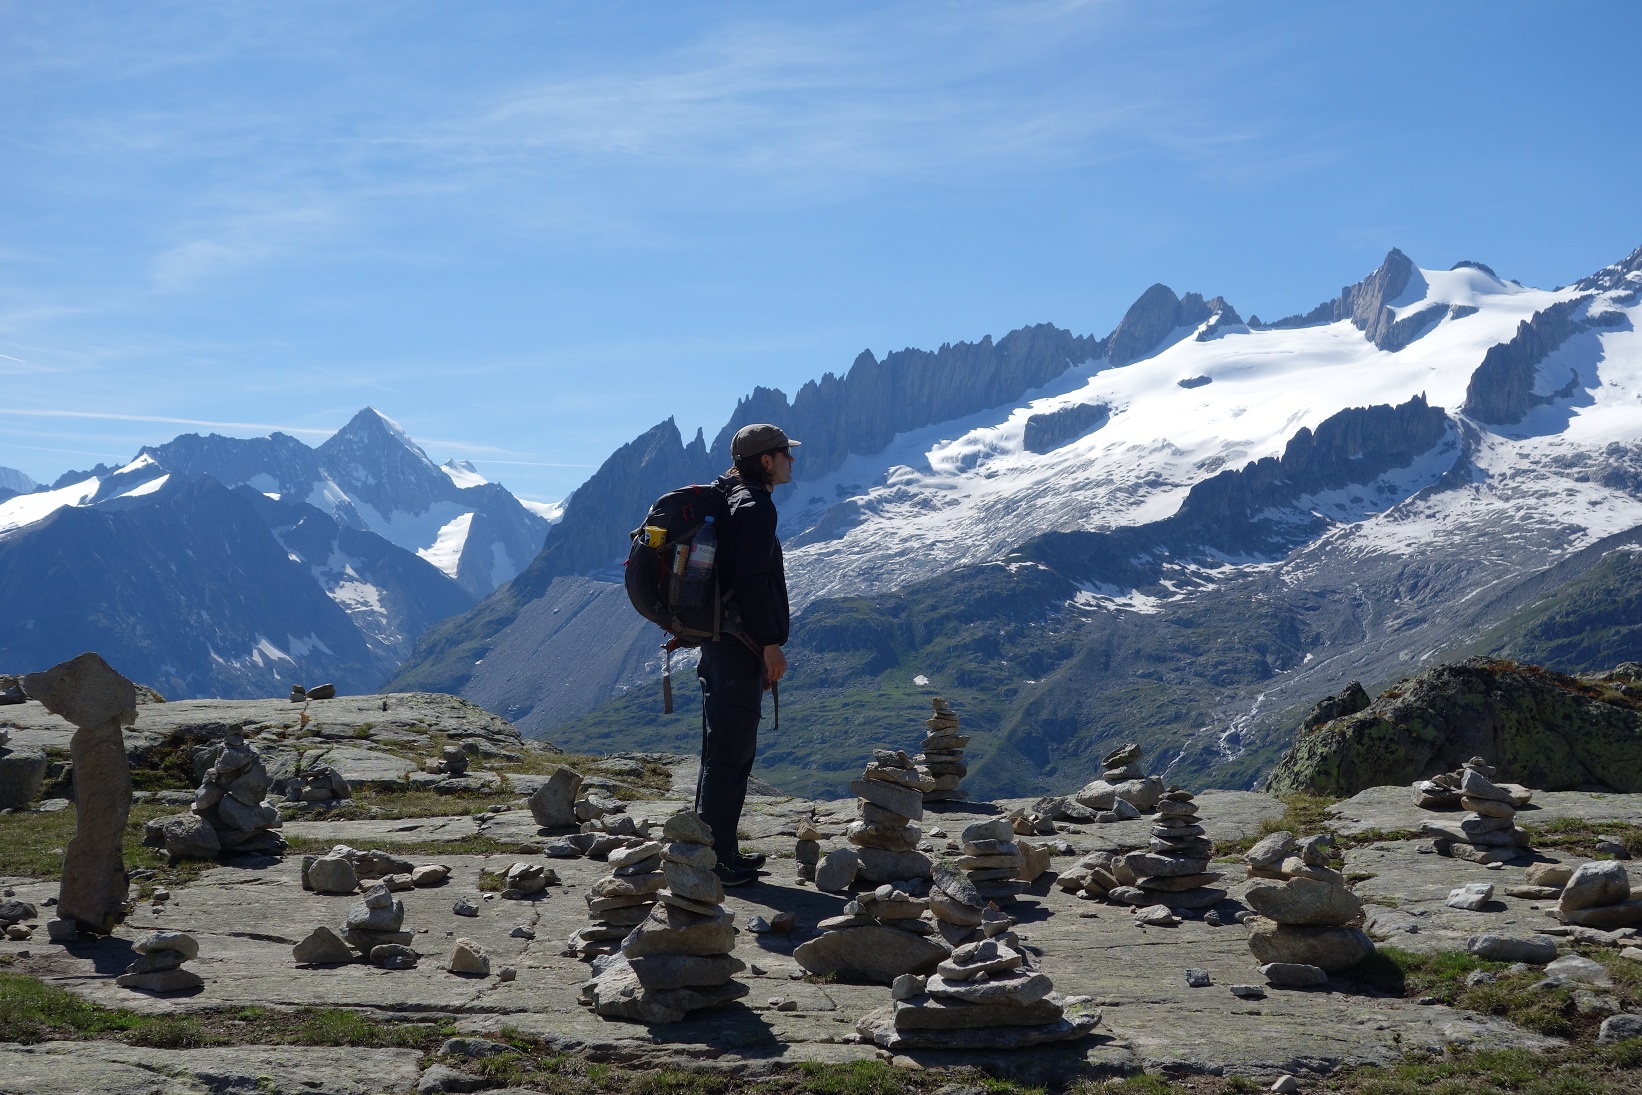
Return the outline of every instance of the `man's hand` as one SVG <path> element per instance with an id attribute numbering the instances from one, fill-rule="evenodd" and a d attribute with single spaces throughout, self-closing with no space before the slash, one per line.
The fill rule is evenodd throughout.
<path id="1" fill-rule="evenodd" d="M 778 682 L 785 674 L 787 667 L 787 663 L 782 647 L 773 644 L 763 647 L 763 656 L 766 682 L 770 684 Z"/>

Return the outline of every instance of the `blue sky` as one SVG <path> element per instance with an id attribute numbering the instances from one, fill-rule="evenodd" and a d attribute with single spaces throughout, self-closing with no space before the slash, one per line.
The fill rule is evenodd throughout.
<path id="1" fill-rule="evenodd" d="M 1472 258 L 1531 285 L 1570 282 L 1642 245 L 1642 138 L 1632 88 L 1642 6 L 1630 3 L 765 3 L 0 3 L 0 462 L 44 481 L 191 430 L 251 435 L 279 427 L 315 444 L 367 403 L 401 422 L 435 459 L 462 456 L 527 498 L 561 499 L 613 449 L 667 416 L 712 434 L 755 383 L 786 389 L 849 365 L 857 353 L 972 339 L 1040 321 L 1103 335 L 1151 282 L 1228 297 L 1245 315 L 1302 312 L 1373 268 L 1392 245 L 1429 267 Z"/>

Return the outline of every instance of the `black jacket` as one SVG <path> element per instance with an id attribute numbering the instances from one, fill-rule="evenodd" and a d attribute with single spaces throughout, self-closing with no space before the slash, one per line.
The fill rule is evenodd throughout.
<path id="1" fill-rule="evenodd" d="M 776 534 L 777 515 L 771 494 L 761 486 L 745 484 L 738 476 L 721 476 L 715 484 L 727 494 L 729 515 L 720 539 L 719 556 L 723 583 L 733 593 L 745 635 L 759 646 L 784 644 L 789 636 L 790 615 L 782 549 Z"/>

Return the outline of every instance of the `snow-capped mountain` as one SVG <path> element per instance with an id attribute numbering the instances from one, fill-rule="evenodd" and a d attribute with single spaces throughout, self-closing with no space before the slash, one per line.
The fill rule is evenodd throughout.
<path id="1" fill-rule="evenodd" d="M 18 470 L 7 467 L 0 467 L 0 502 L 12 495 L 34 491 L 38 486 L 30 477 Z"/>
<path id="2" fill-rule="evenodd" d="M 0 588 L 0 613 L 18 625 L 0 641 L 0 664 L 36 667 L 93 647 L 157 688 L 174 695 L 265 695 L 280 681 L 326 678 L 356 690 L 373 690 L 428 626 L 463 609 L 515 574 L 537 552 L 550 522 L 463 463 L 435 466 L 396 424 L 368 407 L 316 451 L 283 433 L 251 439 L 190 435 L 144 449 L 126 465 L 65 474 L 52 486 L 0 499 L 0 564 L 9 578 Z M 39 597 L 52 586 L 20 559 L 76 572 L 76 598 L 84 597 L 87 613 L 46 621 L 52 609 Z M 115 567 L 91 550 L 92 530 L 143 537 L 146 549 Z M 328 606 L 321 610 L 307 597 L 249 598 L 245 587 L 280 587 L 303 582 Z M 141 625 L 111 629 L 99 605 L 141 606 Z M 259 548 L 225 555 L 204 549 L 230 536 Z M 190 629 L 211 636 L 204 648 Z"/>
<path id="3" fill-rule="evenodd" d="M 431 629 L 395 680 L 454 689 L 562 742 L 581 745 L 688 738 L 688 725 L 654 720 L 652 630 L 634 633 L 620 597 L 592 597 L 586 581 L 609 575 L 645 505 L 666 486 L 707 477 L 736 425 L 770 419 L 804 441 L 794 483 L 779 500 L 795 607 L 794 672 L 783 721 L 809 688 L 861 698 L 859 707 L 830 703 L 770 758 L 797 786 L 822 777 L 840 739 L 901 743 L 922 680 L 978 713 L 978 777 L 996 789 L 1084 779 L 1100 748 L 1133 734 L 1182 774 L 1244 782 L 1294 711 L 1356 676 L 1370 684 L 1449 651 L 1486 645 L 1511 616 L 1642 527 L 1642 344 L 1637 343 L 1642 252 L 1561 290 L 1525 288 L 1472 261 L 1426 270 L 1394 250 L 1378 270 L 1308 312 L 1271 323 L 1241 318 L 1229 303 L 1152 286 L 1103 340 L 1039 326 L 981 344 L 858 359 L 848 375 L 807 386 L 794 400 L 764 389 L 743 402 L 711 448 L 664 423 L 611 459 L 613 478 L 596 506 L 574 494 L 539 559 L 468 615 Z M 608 613 L 610 644 L 532 674 L 528 660 L 593 611 Z M 590 714 L 549 683 L 571 674 L 615 702 Z"/>

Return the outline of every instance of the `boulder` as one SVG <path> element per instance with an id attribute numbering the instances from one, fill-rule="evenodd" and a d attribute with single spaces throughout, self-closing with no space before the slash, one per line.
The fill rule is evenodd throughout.
<path id="1" fill-rule="evenodd" d="M 306 937 L 295 945 L 292 950 L 294 961 L 299 964 L 323 965 L 347 963 L 354 961 L 354 953 L 344 940 L 329 927 L 321 926 L 316 928 Z"/>
<path id="2" fill-rule="evenodd" d="M 1575 866 L 1563 863 L 1535 863 L 1526 868 L 1525 881 L 1532 886 L 1560 889 L 1565 886 L 1574 874 Z"/>
<path id="3" fill-rule="evenodd" d="M 1642 928 L 1642 901 L 1628 901 L 1612 905 L 1590 907 L 1567 912 L 1558 912 L 1558 916 L 1564 923 L 1607 931 L 1612 931 L 1623 928 Z"/>
<path id="4" fill-rule="evenodd" d="M 1616 861 L 1592 861 L 1581 865 L 1570 877 L 1558 902 L 1558 910 L 1565 913 L 1593 907 L 1619 904 L 1631 898 L 1630 879 L 1623 863 Z"/>
<path id="5" fill-rule="evenodd" d="M 1374 953 L 1373 943 L 1364 932 L 1356 928 L 1337 926 L 1285 925 L 1260 917 L 1250 921 L 1249 944 L 1251 952 L 1260 963 L 1291 963 L 1317 966 L 1329 973 L 1339 973 L 1366 959 Z"/>
<path id="6" fill-rule="evenodd" d="M 343 856 L 328 855 L 317 859 L 307 868 L 306 875 L 308 884 L 316 893 L 337 895 L 353 893 L 358 887 L 359 881 L 352 862 Z"/>
<path id="7" fill-rule="evenodd" d="M 156 818 L 145 825 L 144 844 L 163 849 L 172 859 L 215 859 L 220 853 L 222 846 L 215 829 L 202 816 L 189 813 Z"/>
<path id="8" fill-rule="evenodd" d="M 566 767 L 560 767 L 528 798 L 528 805 L 536 824 L 543 828 L 573 828 L 579 824 L 575 809 L 575 804 L 580 793 L 582 778 L 580 774 Z"/>
<path id="9" fill-rule="evenodd" d="M 1445 902 L 1447 907 L 1468 911 L 1482 911 L 1493 899 L 1494 887 L 1488 883 L 1469 883 L 1451 890 Z"/>
<path id="10" fill-rule="evenodd" d="M 457 938 L 454 942 L 447 968 L 453 974 L 472 976 L 488 976 L 491 968 L 490 959 L 478 944 L 467 938 Z"/>
<path id="11" fill-rule="evenodd" d="M 933 939 L 891 927 L 870 925 L 828 932 L 799 946 L 793 956 L 805 970 L 818 975 L 837 974 L 890 985 L 901 973 L 930 974 L 948 953 L 947 947 Z"/>
<path id="12" fill-rule="evenodd" d="M 40 791 L 49 765 L 48 759 L 43 752 L 31 750 L 10 750 L 0 747 L 0 810 L 21 808 L 28 805 Z"/>
<path id="13" fill-rule="evenodd" d="M 1328 973 L 1316 965 L 1296 963 L 1274 962 L 1261 965 L 1260 971 L 1270 985 L 1282 987 L 1316 987 L 1327 984 Z"/>
<path id="14" fill-rule="evenodd" d="M 1542 965 L 1555 960 L 1557 953 L 1557 944 L 1553 938 L 1541 934 L 1524 938 L 1488 933 L 1470 937 L 1467 946 L 1468 952 L 1474 956 L 1492 961 L 1521 962 L 1537 965 Z"/>

